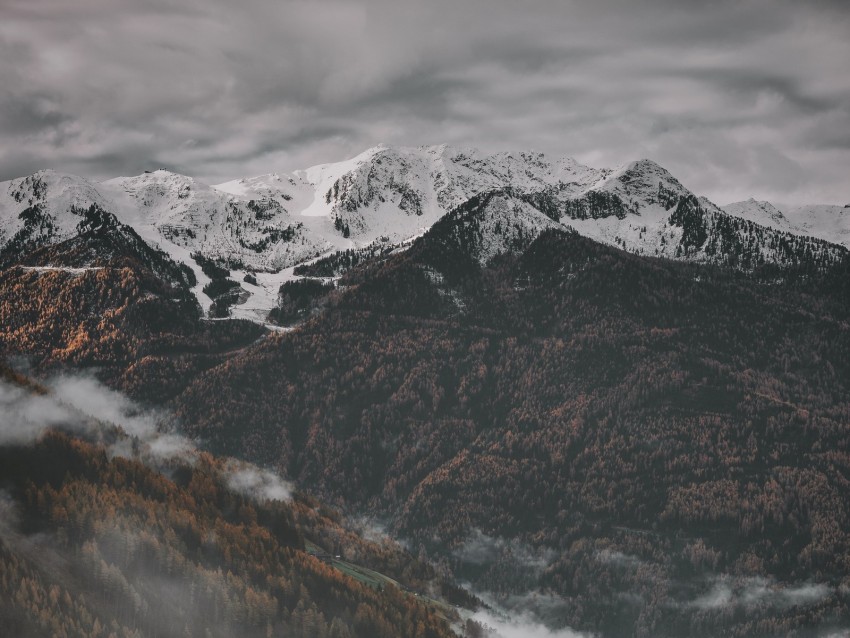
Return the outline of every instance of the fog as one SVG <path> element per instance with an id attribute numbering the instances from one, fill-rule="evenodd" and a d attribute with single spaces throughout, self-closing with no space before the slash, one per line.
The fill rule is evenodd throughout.
<path id="1" fill-rule="evenodd" d="M 258 500 L 289 500 L 292 495 L 292 485 L 274 473 L 240 461 L 230 460 L 226 467 L 228 479 L 227 484 L 230 489 L 245 496 Z"/>
<path id="2" fill-rule="evenodd" d="M 37 395 L 19 387 L 0 382 L 0 445 L 32 443 L 49 428 L 59 426 L 82 426 L 80 416 L 74 413 L 66 406 L 61 405 L 52 396 Z"/>
<path id="3" fill-rule="evenodd" d="M 554 559 L 554 552 L 549 549 L 538 549 L 517 541 L 503 538 L 490 536 L 478 529 L 473 529 L 463 543 L 454 550 L 453 555 L 463 562 L 475 565 L 484 565 L 502 560 L 516 563 L 526 569 L 538 572 L 543 570 Z"/>
<path id="4" fill-rule="evenodd" d="M 152 411 L 143 409 L 122 394 L 105 386 L 92 377 L 63 375 L 50 378 L 44 384 L 49 391 L 45 394 L 37 394 L 27 389 L 4 382 L 0 382 L 0 444 L 26 444 L 34 442 L 50 428 L 59 428 L 80 434 L 87 433 L 92 434 L 109 426 L 119 427 L 126 435 L 150 446 L 150 453 L 159 458 L 168 458 L 195 449 L 189 440 L 175 434 L 160 432 L 158 425 L 162 415 Z M 130 455 L 130 441 L 121 441 L 109 451 L 125 456 Z"/>
<path id="5" fill-rule="evenodd" d="M 605 597 L 599 603 L 607 606 L 620 620 L 604 628 L 605 635 L 615 635 L 638 620 L 651 606 L 676 619 L 692 616 L 723 623 L 733 611 L 757 618 L 785 617 L 808 613 L 807 609 L 829 602 L 831 597 L 842 596 L 842 588 L 812 580 L 781 581 L 775 578 L 746 576 L 723 573 L 687 575 L 678 572 L 668 563 L 607 548 L 594 552 L 593 557 L 600 565 L 600 577 L 607 583 L 595 595 Z M 524 567 L 505 560 L 505 555 L 530 556 L 522 543 L 490 536 L 474 529 L 469 538 L 452 554 L 474 570 L 464 572 L 464 563 L 456 573 L 471 576 L 467 587 L 488 606 L 471 617 L 491 630 L 491 635 L 506 638 L 590 635 L 579 633 L 569 625 L 576 609 L 592 603 L 585 593 L 561 597 L 545 587 L 545 569 L 536 571 L 538 578 L 524 590 L 521 579 L 516 579 L 514 587 L 506 589 L 499 584 Z M 811 628 L 814 636 L 846 636 L 832 627 L 833 618 Z M 497 570 L 502 576 L 493 582 L 490 575 Z M 537 551 L 538 556 L 548 555 L 545 551 Z M 614 571 L 602 566 L 613 566 Z M 558 559 L 553 551 L 552 560 Z"/>
<path id="6" fill-rule="evenodd" d="M 120 426 L 128 435 L 146 439 L 152 438 L 158 435 L 157 423 L 160 415 L 150 410 L 144 410 L 122 394 L 105 386 L 92 377 L 63 375 L 48 380 L 47 385 L 56 401 L 72 408 L 78 412 L 99 421 Z"/>
<path id="7" fill-rule="evenodd" d="M 615 566 L 626 568 L 636 568 L 644 563 L 637 557 L 613 550 L 605 549 L 596 553 L 596 558 L 604 564 L 617 565 Z"/>
<path id="8" fill-rule="evenodd" d="M 591 634 L 577 632 L 567 628 L 553 630 L 538 622 L 530 614 L 524 613 L 511 616 L 501 615 L 488 611 L 479 611 L 472 616 L 473 620 L 482 624 L 493 638 L 575 638 L 591 636 Z"/>
<path id="9" fill-rule="evenodd" d="M 520 595 L 503 596 L 497 597 L 487 592 L 476 592 L 477 596 L 488 606 L 472 614 L 471 618 L 483 626 L 489 638 L 569 638 L 586 637 L 594 634 L 581 632 L 568 627 L 553 628 L 542 622 L 541 617 L 546 615 L 546 610 L 561 608 L 570 603 L 566 600 L 554 595 L 535 591 Z"/>
<path id="10" fill-rule="evenodd" d="M 833 592 L 826 584 L 806 582 L 793 584 L 782 584 L 769 579 L 758 577 L 736 579 L 725 575 L 716 578 L 709 591 L 686 604 L 695 608 L 707 610 L 728 608 L 736 606 L 747 608 L 765 606 L 782 609 L 814 604 L 826 598 Z"/>
<path id="11" fill-rule="evenodd" d="M 47 431 L 53 428 L 98 438 L 107 428 L 116 427 L 127 435 L 107 444 L 109 455 L 139 459 L 155 467 L 174 458 L 193 465 L 199 450 L 194 442 L 176 432 L 165 430 L 162 424 L 171 421 L 166 413 L 141 406 L 123 394 L 104 385 L 92 376 L 62 374 L 47 379 L 43 384 L 49 391 L 45 394 L 37 394 L 27 389 L 0 381 L 0 445 L 25 445 L 34 443 Z M 292 486 L 275 473 L 235 459 L 226 462 L 224 473 L 230 489 L 255 500 L 289 500 L 292 494 Z"/>

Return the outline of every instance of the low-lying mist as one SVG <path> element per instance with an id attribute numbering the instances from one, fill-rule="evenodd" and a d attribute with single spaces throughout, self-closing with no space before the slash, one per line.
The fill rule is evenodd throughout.
<path id="1" fill-rule="evenodd" d="M 482 625 L 489 638 L 589 638 L 592 634 L 577 632 L 568 628 L 556 629 L 551 629 L 539 622 L 529 613 L 524 613 L 508 615 L 499 614 L 491 611 L 481 610 L 472 615 L 472 619 Z"/>
<path id="2" fill-rule="evenodd" d="M 138 459 L 155 466 L 175 458 L 191 464 L 199 451 L 195 443 L 188 438 L 164 428 L 163 423 L 168 421 L 166 412 L 142 407 L 121 393 L 107 387 L 91 376 L 63 374 L 52 377 L 42 382 L 47 391 L 43 394 L 0 380 L 0 445 L 25 445 L 34 443 L 48 430 L 55 428 L 78 435 L 92 437 L 104 442 L 110 455 Z M 257 500 L 288 500 L 292 494 L 292 486 L 275 473 L 240 460 L 231 459 L 224 465 L 228 485 L 232 490 Z M 103 434 L 111 428 L 119 434 L 104 440 Z"/>
<path id="3" fill-rule="evenodd" d="M 846 586 L 819 580 L 789 580 L 721 572 L 679 570 L 675 565 L 675 556 L 640 557 L 617 549 L 606 543 L 602 548 L 589 553 L 588 559 L 598 565 L 598 579 L 605 584 L 592 599 L 580 588 L 575 595 L 562 596 L 546 586 L 547 563 L 558 555 L 551 550 L 533 548 L 519 540 L 491 536 L 474 528 L 467 539 L 453 551 L 453 557 L 461 562 L 455 572 L 469 578 L 467 588 L 488 606 L 471 616 L 473 620 L 483 625 L 491 637 L 512 638 L 637 635 L 656 635 L 639 628 L 642 617 L 652 614 L 657 618 L 655 628 L 667 626 L 667 635 L 689 635 L 674 628 L 689 626 L 694 619 L 704 627 L 726 628 L 731 618 L 752 619 L 766 627 L 782 619 L 820 618 L 816 624 L 800 619 L 811 637 L 842 636 L 850 638 L 837 615 L 818 611 L 841 605 L 849 593 Z M 608 610 L 604 625 L 589 633 L 574 622 L 578 610 L 592 604 Z M 527 581 L 513 573 L 539 576 L 535 585 L 523 588 L 522 583 Z M 500 581 L 491 575 L 495 570 L 505 574 Z M 509 577 L 514 587 L 499 587 Z"/>
<path id="4" fill-rule="evenodd" d="M 544 622 L 542 610 L 546 608 L 558 608 L 568 604 L 568 602 L 555 596 L 538 592 L 530 592 L 523 595 L 501 596 L 497 597 L 485 592 L 476 592 L 477 596 L 486 604 L 486 608 L 478 610 L 470 618 L 481 625 L 487 638 L 588 638 L 594 634 L 577 631 L 569 627 L 560 626 L 556 628 Z"/>

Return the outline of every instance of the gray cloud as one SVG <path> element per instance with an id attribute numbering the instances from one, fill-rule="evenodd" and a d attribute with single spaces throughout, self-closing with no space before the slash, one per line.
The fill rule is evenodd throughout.
<path id="1" fill-rule="evenodd" d="M 544 0 L 529 6 L 505 0 L 436 1 L 431 2 L 254 0 L 238 4 L 215 0 L 132 2 L 128 0 L 5 0 L 0 8 L 0 180 L 49 166 L 101 179 L 166 166 L 211 182 L 342 159 L 380 142 L 406 145 L 450 143 L 491 151 L 525 149 L 571 155 L 591 165 L 609 166 L 647 155 L 666 166 L 690 188 L 721 203 L 752 196 L 789 202 L 844 202 L 849 199 L 850 144 L 845 133 L 850 121 L 850 9 L 844 2 L 759 0 L 688 3 L 658 0 L 592 2 Z"/>

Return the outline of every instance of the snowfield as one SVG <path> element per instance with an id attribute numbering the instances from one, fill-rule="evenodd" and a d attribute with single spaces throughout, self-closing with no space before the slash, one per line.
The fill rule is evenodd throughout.
<path id="1" fill-rule="evenodd" d="M 724 211 L 731 215 L 751 220 L 762 225 L 795 234 L 818 238 L 850 248 L 850 207 L 835 205 L 811 205 L 797 206 L 758 201 L 752 198 L 746 201 L 732 203 L 722 207 Z"/>

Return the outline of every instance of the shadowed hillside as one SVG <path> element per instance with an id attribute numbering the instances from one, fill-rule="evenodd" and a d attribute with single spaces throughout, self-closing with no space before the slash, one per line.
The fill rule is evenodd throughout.
<path id="1" fill-rule="evenodd" d="M 341 282 L 350 287 L 325 314 L 292 333 L 271 338 L 197 378 L 176 401 L 184 424 L 216 449 L 271 463 L 328 499 L 392 518 L 396 532 L 423 545 L 481 588 L 506 594 L 540 586 L 567 601 L 549 615 L 553 622 L 612 635 L 716 635 L 719 627 L 733 635 L 779 634 L 795 627 L 829 626 L 846 613 L 850 542 L 846 498 L 850 468 L 850 325 L 847 264 L 816 276 L 806 269 L 762 270 L 750 275 L 629 255 L 569 233 L 547 231 L 518 253 L 496 256 L 484 268 L 470 258 L 469 216 L 446 218 L 406 253 L 352 271 Z M 761 579 L 775 593 L 815 580 L 820 594 L 806 604 L 747 603 L 748 579 Z M 544 557 L 536 567 L 522 567 L 504 548 L 480 562 L 466 560 L 477 533 Z M 716 605 L 696 604 L 724 578 L 738 588 Z"/>

